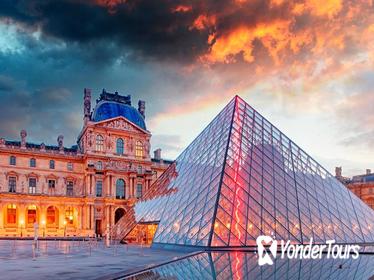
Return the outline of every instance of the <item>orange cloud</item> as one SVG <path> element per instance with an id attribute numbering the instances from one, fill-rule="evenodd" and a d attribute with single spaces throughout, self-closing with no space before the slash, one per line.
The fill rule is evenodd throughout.
<path id="1" fill-rule="evenodd" d="M 216 24 L 216 17 L 214 16 L 210 16 L 203 14 L 201 14 L 195 19 L 191 27 L 189 29 L 194 28 L 198 30 L 202 30 L 213 26 Z"/>
<path id="2" fill-rule="evenodd" d="M 191 6 L 183 5 L 178 5 L 178 6 L 171 9 L 171 10 L 174 14 L 176 12 L 183 13 L 188 12 L 192 10 L 192 7 Z"/>
<path id="3" fill-rule="evenodd" d="M 260 24 L 254 27 L 249 27 L 241 26 L 231 32 L 226 36 L 218 37 L 212 47 L 209 54 L 202 59 L 212 62 L 221 62 L 228 63 L 236 61 L 236 56 L 241 54 L 245 62 L 253 62 L 255 58 L 252 53 L 253 49 L 253 42 L 257 39 L 261 41 L 272 57 L 276 61 L 278 61 L 278 55 L 280 51 L 286 47 L 290 37 L 289 26 L 291 22 L 286 20 L 287 21 L 275 21 L 269 24 Z"/>

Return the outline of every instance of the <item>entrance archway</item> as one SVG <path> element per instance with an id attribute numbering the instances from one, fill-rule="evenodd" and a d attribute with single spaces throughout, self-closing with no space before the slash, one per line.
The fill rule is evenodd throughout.
<path id="1" fill-rule="evenodd" d="M 118 208 L 115 212 L 115 225 L 125 214 L 125 210 L 122 208 Z"/>

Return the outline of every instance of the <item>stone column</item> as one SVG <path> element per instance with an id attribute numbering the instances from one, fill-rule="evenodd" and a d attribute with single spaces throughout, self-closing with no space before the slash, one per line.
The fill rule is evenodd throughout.
<path id="1" fill-rule="evenodd" d="M 91 228 L 89 229 L 94 229 L 95 227 L 95 216 L 94 218 L 95 214 L 94 211 L 94 207 L 95 206 L 91 205 Z"/>
<path id="2" fill-rule="evenodd" d="M 65 224 L 64 225 L 65 217 L 65 209 L 66 211 L 65 207 L 66 209 L 65 205 L 63 205 L 59 207 L 59 228 L 63 230 L 64 230 Z"/>
<path id="3" fill-rule="evenodd" d="M 86 225 L 86 229 L 89 230 L 90 228 L 90 206 L 89 204 L 85 206 L 85 211 L 86 217 L 85 215 Z"/>
<path id="4" fill-rule="evenodd" d="M 5 204 L 1 203 L 0 204 L 0 229 L 4 228 L 4 219 L 6 209 L 5 211 L 4 208 Z"/>
<path id="5" fill-rule="evenodd" d="M 109 189 L 110 197 L 113 197 L 113 176 L 111 175 L 109 175 Z"/>

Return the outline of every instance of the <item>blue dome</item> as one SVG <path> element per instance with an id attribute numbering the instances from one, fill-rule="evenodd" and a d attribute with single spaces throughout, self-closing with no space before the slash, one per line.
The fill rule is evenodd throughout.
<path id="1" fill-rule="evenodd" d="M 146 130 L 145 122 L 143 116 L 132 106 L 121 103 L 114 102 L 110 101 L 100 101 L 96 106 L 95 111 L 94 109 L 92 120 L 96 122 L 102 121 L 108 119 L 114 118 L 120 116 L 122 116 L 131 122 L 143 129 Z"/>

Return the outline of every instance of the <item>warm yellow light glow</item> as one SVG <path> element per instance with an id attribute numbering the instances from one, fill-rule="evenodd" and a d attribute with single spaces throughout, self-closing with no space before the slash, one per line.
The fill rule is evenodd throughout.
<path id="1" fill-rule="evenodd" d="M 218 228 L 218 226 L 219 226 L 217 222 L 214 224 L 215 229 L 216 228 Z"/>
<path id="2" fill-rule="evenodd" d="M 73 216 L 71 214 L 69 217 L 69 220 L 73 220 Z"/>
<path id="3" fill-rule="evenodd" d="M 44 221 L 43 219 L 41 223 L 43 224 L 41 225 L 43 225 L 47 224 L 46 223 L 45 219 Z"/>
<path id="4" fill-rule="evenodd" d="M 20 224 L 23 225 L 24 225 L 24 220 L 20 220 Z"/>
<path id="5" fill-rule="evenodd" d="M 65 219 L 64 221 L 64 225 L 68 224 L 67 223 Z"/>

